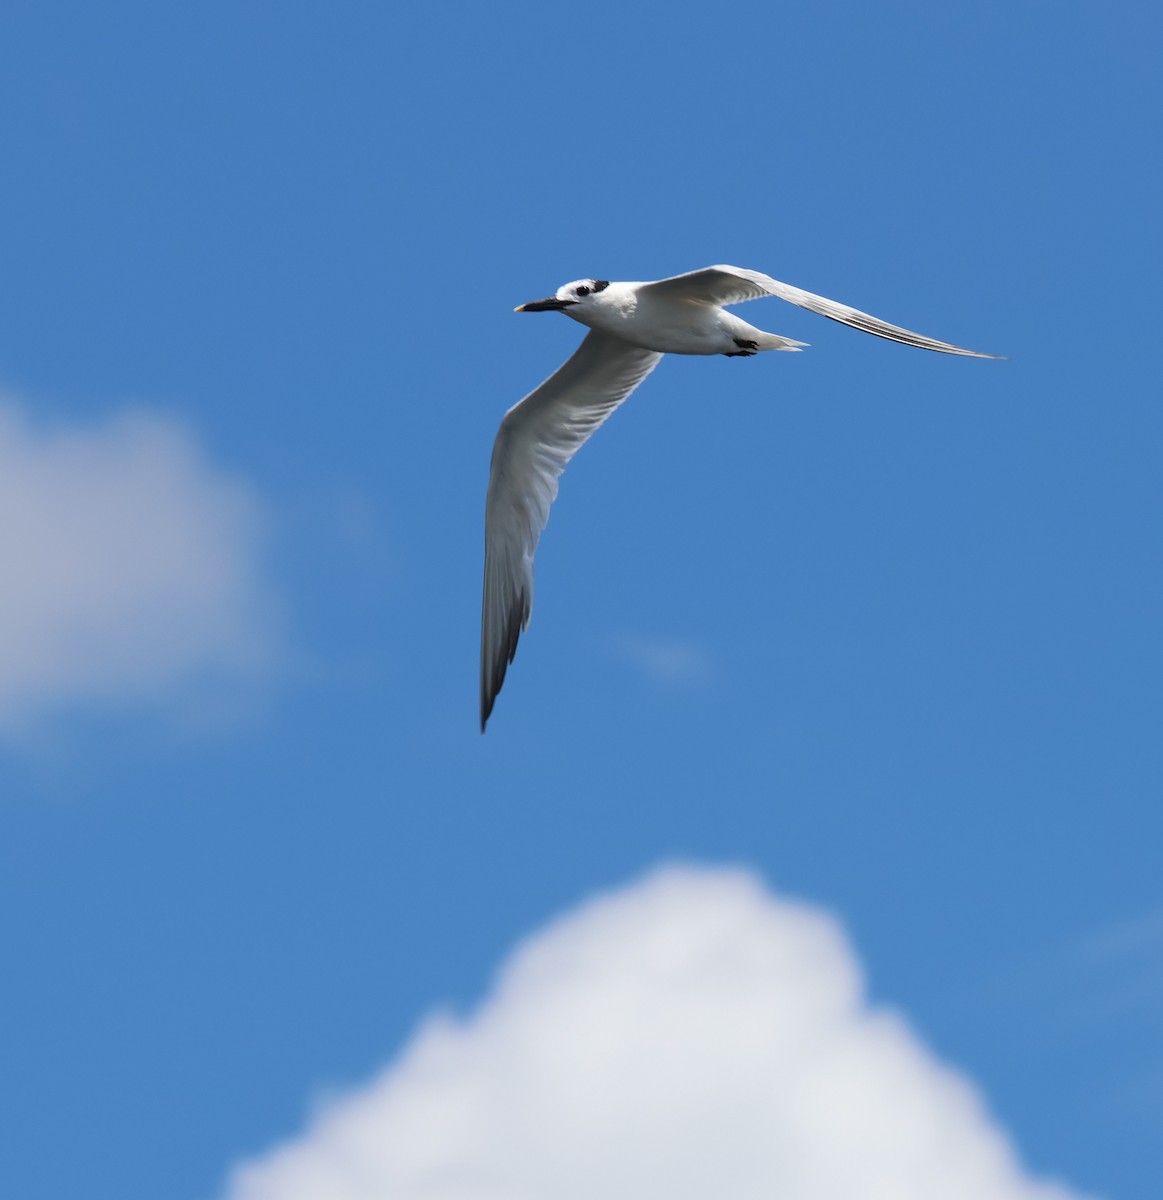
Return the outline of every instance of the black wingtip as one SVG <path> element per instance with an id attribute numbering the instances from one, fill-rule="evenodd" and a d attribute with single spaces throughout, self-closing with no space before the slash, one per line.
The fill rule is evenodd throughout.
<path id="1" fill-rule="evenodd" d="M 482 686 L 480 700 L 480 730 L 483 735 L 486 730 L 487 723 L 493 710 L 499 689 L 496 685 L 490 687 L 486 686 L 485 678 L 482 678 Z"/>
<path id="2" fill-rule="evenodd" d="M 486 725 L 505 681 L 508 667 L 514 660 L 521 634 L 527 623 L 528 605 L 526 601 L 526 592 L 523 588 L 516 597 L 509 610 L 502 652 L 495 663 L 489 664 L 482 658 L 481 695 L 481 733 L 485 733 Z"/>

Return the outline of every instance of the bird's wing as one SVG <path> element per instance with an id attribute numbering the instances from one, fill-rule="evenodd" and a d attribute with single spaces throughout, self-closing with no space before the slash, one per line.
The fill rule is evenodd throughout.
<path id="1" fill-rule="evenodd" d="M 610 335 L 591 330 L 572 357 L 504 416 L 493 449 L 486 505 L 486 526 L 481 648 L 481 722 L 482 732 L 516 651 L 519 635 L 527 627 L 532 607 L 534 553 L 558 490 L 558 480 L 572 456 L 657 364 L 663 355 L 636 347 Z"/>
<path id="2" fill-rule="evenodd" d="M 861 311 L 781 282 L 759 272 L 726 265 L 718 265 L 643 285 L 643 289 L 666 295 L 723 306 L 766 297 L 777 297 L 839 322 L 874 335 L 916 347 L 950 354 L 986 358 L 1001 357 L 973 351 L 892 325 Z"/>

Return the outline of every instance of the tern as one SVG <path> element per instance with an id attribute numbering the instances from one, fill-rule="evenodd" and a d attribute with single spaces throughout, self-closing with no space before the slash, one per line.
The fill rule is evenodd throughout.
<path id="1" fill-rule="evenodd" d="M 664 354 L 751 356 L 763 351 L 797 351 L 807 344 L 760 330 L 725 310 L 725 306 L 773 296 L 865 332 L 919 348 L 975 358 L 997 358 L 906 330 L 853 308 L 778 281 L 758 271 L 719 265 L 656 281 L 628 283 L 586 278 L 565 284 L 551 297 L 520 305 L 515 312 L 559 311 L 590 329 L 575 353 L 551 376 L 504 415 L 494 444 L 486 502 L 486 536 L 481 639 L 481 728 L 483 732 L 532 611 L 534 555 L 564 469 L 583 444 L 658 364 Z"/>

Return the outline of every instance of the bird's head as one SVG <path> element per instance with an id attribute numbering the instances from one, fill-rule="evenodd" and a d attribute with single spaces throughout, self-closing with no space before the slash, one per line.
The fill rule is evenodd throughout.
<path id="1" fill-rule="evenodd" d="M 582 279 L 565 284 L 559 288 L 553 297 L 527 303 L 517 307 L 515 312 L 564 311 L 571 316 L 578 316 L 594 303 L 594 298 L 609 286 L 609 280 Z"/>

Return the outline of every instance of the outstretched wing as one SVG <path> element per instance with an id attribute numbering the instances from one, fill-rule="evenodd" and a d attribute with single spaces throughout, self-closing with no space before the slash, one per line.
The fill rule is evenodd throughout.
<path id="1" fill-rule="evenodd" d="M 485 726 L 516 650 L 520 633 L 528 626 L 532 606 L 534 553 L 558 490 L 558 480 L 572 456 L 657 364 L 663 355 L 636 347 L 610 335 L 592 330 L 562 367 L 505 415 L 495 440 L 487 496 L 481 648 L 481 729 Z"/>
<path id="2" fill-rule="evenodd" d="M 916 347 L 950 354 L 994 359 L 1000 357 L 973 351 L 892 325 L 861 311 L 781 282 L 759 272 L 726 265 L 718 265 L 644 285 L 644 288 L 666 295 L 723 306 L 766 297 L 776 297 L 865 332 Z"/>

